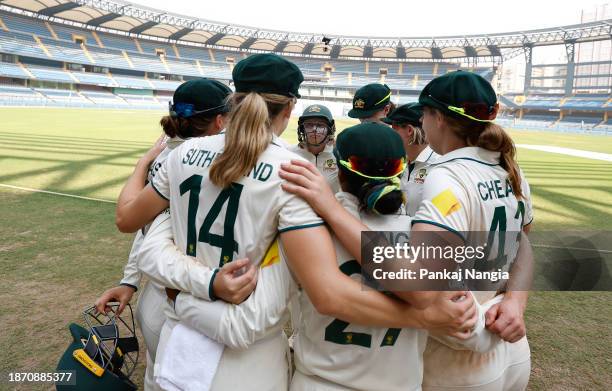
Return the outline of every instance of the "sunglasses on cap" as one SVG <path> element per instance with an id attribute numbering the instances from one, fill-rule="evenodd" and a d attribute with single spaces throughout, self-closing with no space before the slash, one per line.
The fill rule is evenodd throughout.
<path id="1" fill-rule="evenodd" d="M 496 116 L 495 106 L 489 106 L 484 103 L 474 103 L 466 102 L 461 105 L 461 107 L 454 106 L 435 98 L 431 95 L 427 96 L 432 99 L 432 100 L 444 106 L 451 111 L 475 121 L 482 122 L 493 122 Z"/>
<path id="2" fill-rule="evenodd" d="M 351 156 L 346 160 L 339 160 L 339 163 L 348 170 L 360 176 L 370 179 L 378 180 L 389 179 L 396 177 L 403 173 L 405 169 L 405 158 L 375 160 L 362 158 L 355 156 Z"/>
<path id="3" fill-rule="evenodd" d="M 203 110 L 195 110 L 194 104 L 178 102 L 173 104 L 170 100 L 169 103 L 169 112 L 171 116 L 179 117 L 184 118 L 188 118 L 197 115 L 217 111 L 220 113 L 225 113 L 229 111 L 228 105 L 224 103 L 224 104 Z"/>

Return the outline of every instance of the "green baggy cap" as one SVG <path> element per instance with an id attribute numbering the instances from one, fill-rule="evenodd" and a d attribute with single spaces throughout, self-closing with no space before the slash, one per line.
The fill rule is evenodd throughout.
<path id="1" fill-rule="evenodd" d="M 338 165 L 341 169 L 348 170 L 370 178 L 378 179 L 395 177 L 403 172 L 406 154 L 402 140 L 398 133 L 388 126 L 379 123 L 369 122 L 349 127 L 339 134 L 336 141 L 334 152 Z"/>
<path id="2" fill-rule="evenodd" d="M 348 112 L 348 116 L 352 118 L 365 118 L 369 117 L 384 107 L 390 102 L 391 94 L 391 90 L 387 85 L 378 83 L 371 83 L 360 88 L 355 92 L 352 109 Z"/>
<path id="3" fill-rule="evenodd" d="M 227 98 L 232 92 L 228 86 L 219 81 L 203 78 L 199 78 L 182 83 L 175 91 L 173 97 L 173 102 L 170 106 L 170 114 L 184 118 L 188 118 L 194 115 L 200 114 L 215 115 L 221 113 L 229 112 L 229 106 L 227 103 Z"/>
<path id="4" fill-rule="evenodd" d="M 268 53 L 252 55 L 238 62 L 234 68 L 232 74 L 233 81 L 237 92 L 242 92 L 246 93 L 250 92 L 267 93 L 289 96 L 300 98 L 298 91 L 300 85 L 304 79 L 303 75 L 299 68 L 293 63 L 282 57 L 275 54 Z"/>
<path id="5" fill-rule="evenodd" d="M 385 117 L 381 120 L 388 124 L 398 123 L 403 124 L 408 124 L 416 126 L 421 126 L 421 118 L 423 115 L 423 106 L 419 103 L 413 102 L 415 103 L 410 103 L 399 106 Z"/>
<path id="6" fill-rule="evenodd" d="M 422 91 L 419 97 L 419 101 L 422 105 L 439 109 L 448 114 L 456 117 L 467 118 L 473 121 L 484 122 L 492 122 L 495 118 L 497 114 L 497 95 L 489 82 L 481 76 L 471 72 L 458 70 L 438 77 L 429 82 Z"/>

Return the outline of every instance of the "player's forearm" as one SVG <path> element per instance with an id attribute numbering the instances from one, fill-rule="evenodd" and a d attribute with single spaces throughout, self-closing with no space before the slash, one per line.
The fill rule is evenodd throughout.
<path id="1" fill-rule="evenodd" d="M 211 281 L 215 271 L 196 260 L 179 252 L 171 241 L 158 242 L 155 247 L 142 248 L 139 257 L 138 267 L 143 273 L 156 282 L 164 286 L 191 293 L 195 296 L 203 299 L 210 300 L 210 293 Z"/>
<path id="2" fill-rule="evenodd" d="M 346 250 L 361 264 L 361 232 L 370 230 L 363 223 L 352 215 L 337 202 L 337 207 L 333 207 L 333 212 L 328 213 L 326 216 L 322 216 Z"/>
<path id="3" fill-rule="evenodd" d="M 249 304 L 234 305 L 221 301 L 212 302 L 196 298 L 183 292 L 177 296 L 177 302 L 175 306 L 175 311 L 180 320 L 192 328 L 233 349 L 245 349 L 258 340 L 264 337 L 271 328 L 279 324 L 286 310 L 286 305 L 282 308 L 275 307 L 267 308 L 260 306 Z"/>
<path id="4" fill-rule="evenodd" d="M 137 163 L 132 174 L 128 179 L 121 191 L 117 201 L 117 209 L 121 208 L 127 205 L 137 197 L 139 193 L 146 185 L 147 175 L 150 162 L 143 158 L 140 158 Z"/>
<path id="5" fill-rule="evenodd" d="M 331 276 L 329 283 L 335 287 L 328 297 L 318 299 L 319 305 L 313 303 L 319 312 L 348 322 L 367 326 L 401 328 L 407 327 L 418 328 L 423 328 L 422 317 L 418 310 L 406 303 L 374 290 L 364 290 L 360 284 L 341 273 L 335 276 Z"/>
<path id="6" fill-rule="evenodd" d="M 505 300 L 517 300 L 520 304 L 523 310 L 526 308 L 528 298 L 529 290 L 532 284 L 533 276 L 533 265 L 534 261 L 532 249 L 530 242 L 526 234 L 522 234 L 516 259 L 511 268 L 505 296 Z"/>
<path id="7" fill-rule="evenodd" d="M 123 277 L 120 284 L 124 285 L 128 285 L 133 287 L 137 289 L 139 288 L 142 275 L 138 267 L 138 253 L 140 249 L 142 243 L 144 239 L 142 232 L 138 231 L 135 236 L 126 265 L 125 264 Z"/>
<path id="8" fill-rule="evenodd" d="M 179 318 L 188 325 L 213 339 L 230 347 L 243 349 L 267 335 L 270 330 L 279 325 L 287 312 L 287 307 L 293 295 L 297 294 L 297 286 L 294 282 L 285 264 L 281 262 L 261 269 L 257 287 L 251 296 L 244 302 L 238 305 L 234 305 L 219 301 L 211 302 L 195 298 L 190 295 L 182 293 L 178 295 L 175 310 Z"/>
<path id="9" fill-rule="evenodd" d="M 388 327 L 406 327 L 408 323 L 405 312 L 409 305 L 384 295 L 378 291 L 363 290 L 361 284 L 353 280 L 342 272 L 338 266 L 333 244 L 326 228 L 320 226 L 312 228 L 282 232 L 280 236 L 289 266 L 316 309 L 322 314 L 337 317 L 343 320 L 369 326 Z M 317 246 L 309 245 L 317 242 Z"/>
<path id="10" fill-rule="evenodd" d="M 145 238 L 138 254 L 138 267 L 140 271 L 161 285 L 190 293 L 197 297 L 210 300 L 210 290 L 215 271 L 193 258 L 184 254 L 177 249 L 172 239 L 172 229 L 169 215 L 160 215 L 154 221 Z"/>

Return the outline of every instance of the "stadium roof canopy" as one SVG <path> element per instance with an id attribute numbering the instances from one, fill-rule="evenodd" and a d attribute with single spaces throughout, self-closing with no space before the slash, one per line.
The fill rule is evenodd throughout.
<path id="1" fill-rule="evenodd" d="M 0 0 L 0 4 L 13 8 L 33 13 L 33 16 L 94 29 L 106 30 L 160 40 L 178 41 L 184 44 L 206 45 L 252 51 L 269 51 L 306 56 L 320 56 L 335 58 L 347 57 L 410 60 L 441 60 L 462 58 L 501 57 L 526 47 L 570 44 L 612 39 L 612 19 L 582 24 L 534 30 L 504 33 L 458 36 L 426 37 L 390 37 L 326 36 L 319 34 L 291 32 L 220 23 L 176 14 L 116 0 Z"/>

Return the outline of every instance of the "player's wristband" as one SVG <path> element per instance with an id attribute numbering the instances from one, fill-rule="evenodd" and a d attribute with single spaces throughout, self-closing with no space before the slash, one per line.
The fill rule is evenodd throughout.
<path id="1" fill-rule="evenodd" d="M 219 268 L 214 269 L 214 270 L 210 279 L 208 292 L 210 300 L 211 301 L 215 301 L 218 299 L 217 298 L 214 294 L 213 284 L 216 276 L 219 270 Z"/>

